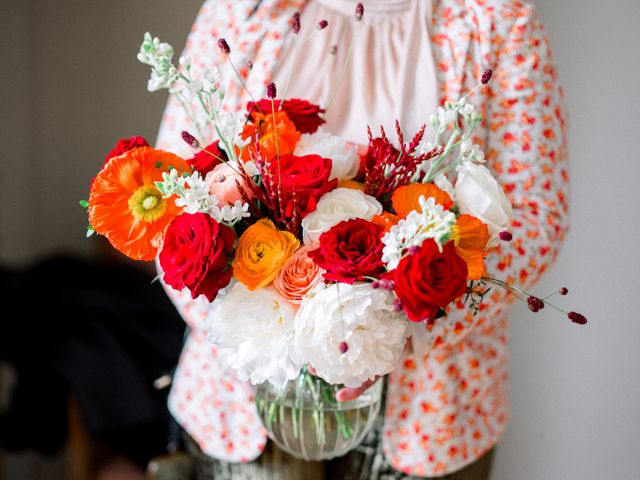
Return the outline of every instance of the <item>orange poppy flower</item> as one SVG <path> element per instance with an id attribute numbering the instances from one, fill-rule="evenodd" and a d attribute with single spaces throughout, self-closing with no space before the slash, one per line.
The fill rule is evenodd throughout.
<path id="1" fill-rule="evenodd" d="M 392 205 L 397 215 L 402 219 L 406 217 L 412 210 L 420 210 L 419 197 L 423 196 L 427 198 L 433 197 L 437 203 L 443 206 L 446 210 L 450 209 L 453 203 L 449 195 L 441 189 L 432 183 L 422 184 L 411 184 L 397 188 L 392 195 Z"/>
<path id="2" fill-rule="evenodd" d="M 461 215 L 452 230 L 452 238 L 456 252 L 467 263 L 468 273 L 468 279 L 477 280 L 481 278 L 484 271 L 484 255 L 486 246 L 490 238 L 487 226 L 481 221 L 475 217 L 468 215 Z"/>
<path id="3" fill-rule="evenodd" d="M 384 227 L 384 231 L 386 232 L 390 231 L 391 227 L 392 227 L 398 223 L 400 219 L 398 216 L 388 212 L 383 212 L 379 215 L 374 216 L 371 220 L 371 222 L 377 225 Z"/>
<path id="4" fill-rule="evenodd" d="M 277 134 L 277 153 L 282 156 L 292 153 L 301 135 L 296 129 L 294 124 L 283 111 L 275 112 L 275 116 L 270 112 L 264 114 L 254 111 L 252 115 L 253 122 L 246 125 L 241 135 L 244 140 L 251 138 L 251 141 L 244 150 L 242 156 L 243 160 L 248 161 L 253 155 L 255 158 L 255 140 L 258 139 L 261 156 L 265 159 L 269 160 L 276 157 L 276 132 Z M 274 117 L 275 119 L 275 129 L 274 126 Z"/>
<path id="5" fill-rule="evenodd" d="M 181 213 L 181 209 L 175 206 L 173 198 L 165 199 L 153 182 L 162 181 L 162 173 L 173 167 L 182 173 L 190 171 L 188 164 L 181 158 L 171 153 L 146 147 L 140 147 L 111 159 L 95 179 L 90 190 L 89 207 L 89 217 L 90 223 L 96 232 L 106 237 L 116 249 L 134 260 L 153 260 L 160 245 L 165 230 L 174 217 Z"/>

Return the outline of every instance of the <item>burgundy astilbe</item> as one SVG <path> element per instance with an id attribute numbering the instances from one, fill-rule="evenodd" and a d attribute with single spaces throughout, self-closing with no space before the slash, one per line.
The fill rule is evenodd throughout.
<path id="1" fill-rule="evenodd" d="M 405 144 L 404 137 L 401 131 L 398 120 L 396 123 L 396 131 L 401 148 L 399 152 L 389 140 L 383 127 L 381 127 L 381 136 L 374 139 L 370 129 L 368 130 L 369 140 L 369 147 L 366 155 L 365 168 L 365 193 L 379 199 L 391 193 L 397 188 L 409 184 L 421 164 L 437 156 L 440 152 L 439 147 L 425 154 L 417 155 L 416 150 L 425 133 L 426 125 L 422 127 L 409 144 Z"/>

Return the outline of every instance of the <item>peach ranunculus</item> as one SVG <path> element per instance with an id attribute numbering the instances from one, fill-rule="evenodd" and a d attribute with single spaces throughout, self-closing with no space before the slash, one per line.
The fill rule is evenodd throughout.
<path id="1" fill-rule="evenodd" d="M 278 293 L 290 303 L 300 305 L 304 296 L 316 286 L 322 279 L 323 270 L 307 255 L 307 252 L 316 248 L 315 246 L 306 246 L 299 249 L 289 261 L 284 266 L 279 272 L 274 280 L 274 286 Z"/>
<path id="2" fill-rule="evenodd" d="M 278 230 L 270 220 L 261 219 L 246 230 L 239 239 L 233 263 L 234 277 L 252 290 L 260 288 L 270 284 L 283 266 L 293 255 L 301 243 L 290 232 Z"/>
<path id="3" fill-rule="evenodd" d="M 253 196 L 252 190 L 246 186 L 244 179 L 240 174 L 236 162 L 222 163 L 218 165 L 206 175 L 205 180 L 210 189 L 210 194 L 215 195 L 221 204 L 232 205 L 237 201 L 242 199 L 241 190 L 242 188 L 249 199 Z"/>

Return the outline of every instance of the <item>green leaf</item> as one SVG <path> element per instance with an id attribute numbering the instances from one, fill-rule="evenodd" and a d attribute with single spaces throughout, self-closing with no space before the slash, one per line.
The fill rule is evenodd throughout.
<path id="1" fill-rule="evenodd" d="M 95 232 L 95 231 L 91 225 L 90 224 L 87 228 L 86 237 L 88 238 L 92 236 Z"/>
<path id="2" fill-rule="evenodd" d="M 155 164 L 155 168 L 159 169 L 162 168 L 163 164 L 161 161 L 157 161 Z"/>
<path id="3" fill-rule="evenodd" d="M 80 200 L 79 203 L 80 206 L 84 208 L 88 208 L 89 206 L 89 202 L 86 200 Z"/>

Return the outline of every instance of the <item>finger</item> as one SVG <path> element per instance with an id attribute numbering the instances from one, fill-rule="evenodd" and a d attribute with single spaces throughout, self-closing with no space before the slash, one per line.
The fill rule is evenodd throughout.
<path id="1" fill-rule="evenodd" d="M 359 397 L 369 388 L 375 383 L 375 380 L 368 380 L 358 387 L 348 388 L 350 387 L 340 389 L 337 393 L 336 396 L 337 401 L 342 402 L 346 402 L 355 400 Z"/>

